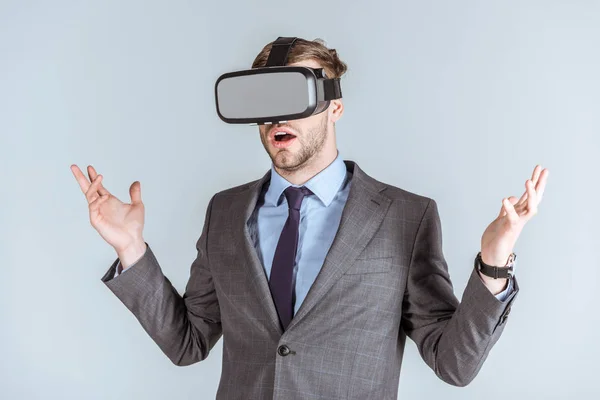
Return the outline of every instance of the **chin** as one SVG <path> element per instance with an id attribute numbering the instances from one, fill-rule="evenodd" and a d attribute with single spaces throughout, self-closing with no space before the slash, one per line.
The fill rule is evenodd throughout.
<path id="1" fill-rule="evenodd" d="M 295 156 L 294 158 L 292 154 L 281 154 L 277 153 L 272 159 L 273 162 L 276 167 L 284 169 L 285 168 L 295 167 L 296 165 L 296 161 Z"/>

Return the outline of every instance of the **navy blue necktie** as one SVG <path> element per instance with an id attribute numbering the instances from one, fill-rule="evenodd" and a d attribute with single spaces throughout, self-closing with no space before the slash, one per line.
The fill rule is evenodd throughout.
<path id="1" fill-rule="evenodd" d="M 309 189 L 303 186 L 299 188 L 297 187 L 289 186 L 284 192 L 288 202 L 289 214 L 281 233 L 275 252 L 270 275 L 269 284 L 272 296 L 284 331 L 292 319 L 294 307 L 294 291 L 293 272 L 297 250 L 299 231 L 300 209 L 304 196 L 313 193 Z"/>

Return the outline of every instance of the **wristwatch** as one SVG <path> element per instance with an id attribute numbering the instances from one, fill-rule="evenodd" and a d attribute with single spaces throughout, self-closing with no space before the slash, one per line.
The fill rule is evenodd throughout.
<path id="1" fill-rule="evenodd" d="M 484 263 L 481 258 L 481 252 L 479 252 L 475 259 L 475 268 L 482 273 L 487 276 L 492 277 L 496 279 L 501 278 L 511 278 L 513 275 L 513 268 L 515 264 L 516 260 L 516 256 L 515 252 L 511 253 L 505 266 L 497 267 L 499 266 L 492 266 Z"/>

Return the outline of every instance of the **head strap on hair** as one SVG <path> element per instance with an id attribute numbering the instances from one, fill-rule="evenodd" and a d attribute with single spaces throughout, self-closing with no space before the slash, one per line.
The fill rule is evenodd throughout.
<path id="1" fill-rule="evenodd" d="M 274 66 L 284 66 L 287 64 L 287 60 L 289 52 L 297 39 L 297 37 L 278 37 L 273 43 L 266 63 L 265 67 Z"/>

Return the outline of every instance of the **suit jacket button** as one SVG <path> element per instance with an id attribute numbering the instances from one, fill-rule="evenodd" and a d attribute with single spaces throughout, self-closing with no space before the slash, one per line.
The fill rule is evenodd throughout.
<path id="1" fill-rule="evenodd" d="M 289 353 L 290 355 L 290 350 L 288 346 L 286 345 L 280 345 L 278 349 L 278 354 L 282 356 L 287 356 Z"/>

